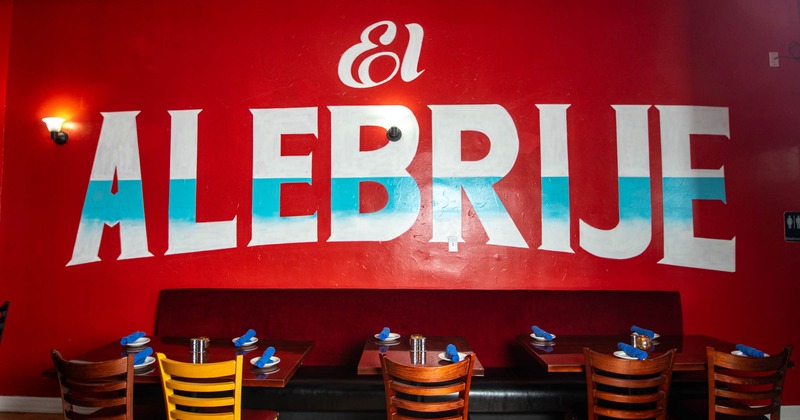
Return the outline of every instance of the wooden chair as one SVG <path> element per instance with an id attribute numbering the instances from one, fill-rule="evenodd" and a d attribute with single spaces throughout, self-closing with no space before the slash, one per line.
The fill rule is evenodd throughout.
<path id="1" fill-rule="evenodd" d="M 94 419 L 125 420 L 133 418 L 133 392 L 134 356 L 131 354 L 126 357 L 102 362 L 81 362 L 64 360 L 58 350 L 52 350 L 51 353 L 61 390 L 62 404 L 65 419 L 83 420 Z"/>
<path id="2" fill-rule="evenodd" d="M 769 414 L 771 420 L 779 420 L 783 386 L 792 346 L 786 346 L 780 354 L 762 358 L 755 358 L 738 356 L 725 352 L 717 351 L 712 347 L 707 347 L 708 369 L 708 416 L 710 420 L 743 417 L 767 419 L 765 415 Z"/>
<path id="3" fill-rule="evenodd" d="M 642 419 L 653 418 L 663 420 L 667 419 L 667 401 L 675 355 L 675 349 L 667 351 L 664 355 L 651 359 L 641 360 L 628 360 L 600 353 L 584 348 L 584 352 L 588 399 L 588 409 L 589 419 L 597 419 L 601 416 L 623 419 Z"/>
<path id="4" fill-rule="evenodd" d="M 452 420 L 459 419 L 468 419 L 468 402 L 475 356 L 471 353 L 461 362 L 435 367 L 407 365 L 392 361 L 384 354 L 380 354 L 387 404 L 387 419 L 431 418 Z"/>
<path id="5" fill-rule="evenodd" d="M 9 303 L 10 302 L 6 301 L 1 305 L 0 306 L 0 342 L 2 341 L 2 337 L 6 321 L 8 309 L 9 307 Z"/>
<path id="6" fill-rule="evenodd" d="M 245 410 L 241 409 L 243 357 L 237 354 L 236 359 L 222 362 L 197 364 L 181 362 L 169 359 L 162 353 L 157 354 L 168 419 L 173 420 L 225 419 L 272 420 L 277 419 L 278 413 L 266 410 Z"/>

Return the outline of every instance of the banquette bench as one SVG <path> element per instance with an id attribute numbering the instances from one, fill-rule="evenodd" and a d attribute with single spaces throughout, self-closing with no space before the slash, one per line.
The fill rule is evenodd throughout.
<path id="1" fill-rule="evenodd" d="M 667 334 L 682 334 L 682 312 L 679 292 L 657 291 L 455 290 L 334 289 L 167 289 L 160 292 L 154 333 L 161 336 L 233 338 L 252 327 L 260 338 L 315 341 L 315 348 L 286 388 L 247 389 L 244 399 L 245 406 L 278 410 L 282 419 L 378 419 L 386 417 L 381 376 L 356 376 L 358 361 L 366 339 L 386 326 L 406 337 L 410 334 L 465 336 L 486 369 L 485 377 L 474 378 L 470 400 L 470 414 L 472 419 L 505 418 L 564 418 L 565 413 L 585 411 L 585 383 L 582 374 L 546 373 L 516 343 L 515 336 L 530 333 L 530 326 L 535 324 L 555 334 L 627 334 L 633 323 Z"/>

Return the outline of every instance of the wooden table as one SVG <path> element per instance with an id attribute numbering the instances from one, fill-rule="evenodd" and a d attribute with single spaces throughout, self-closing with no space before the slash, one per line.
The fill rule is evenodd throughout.
<path id="1" fill-rule="evenodd" d="M 310 352 L 315 344 L 311 341 L 260 340 L 251 348 L 236 348 L 230 339 L 211 339 L 206 353 L 205 363 L 232 360 L 239 353 L 243 354 L 243 387 L 284 387 L 289 381 Z M 190 352 L 190 339 L 173 337 L 148 337 L 152 340 L 144 346 L 153 348 L 153 358 L 156 352 L 164 353 L 168 358 L 184 362 L 193 362 L 197 357 L 197 353 Z M 127 352 L 136 350 L 119 345 L 119 341 L 100 347 L 73 360 L 96 361 L 108 360 L 119 357 Z M 275 347 L 275 354 L 281 361 L 270 369 L 258 369 L 249 362 L 253 357 L 260 357 L 269 346 Z M 136 369 L 135 378 L 135 383 L 160 383 L 160 377 L 156 362 L 143 369 Z"/>
<path id="2" fill-rule="evenodd" d="M 452 363 L 438 358 L 439 354 L 444 352 L 448 344 L 454 344 L 458 352 L 465 353 L 474 353 L 465 337 L 455 336 L 448 336 L 426 337 L 426 350 L 424 363 L 412 363 L 410 348 L 408 337 L 403 336 L 394 343 L 386 343 L 371 337 L 367 339 L 359 361 L 357 373 L 361 375 L 382 375 L 379 353 L 385 353 L 393 360 L 404 364 L 434 367 L 446 365 Z M 484 368 L 476 356 L 473 368 L 473 376 L 483 376 L 485 372 Z"/>
<path id="3" fill-rule="evenodd" d="M 630 345 L 630 336 L 576 335 L 557 335 L 552 345 L 537 341 L 528 335 L 518 335 L 517 342 L 538 362 L 549 372 L 584 372 L 584 361 L 583 348 L 588 347 L 595 351 L 610 354 L 618 350 L 617 343 L 622 342 Z M 704 335 L 683 335 L 679 336 L 662 336 L 655 340 L 658 344 L 652 352 L 653 357 L 673 348 L 677 349 L 674 371 L 696 371 L 705 370 L 707 362 L 706 347 L 711 346 L 722 351 L 730 351 L 735 349 L 735 344 Z"/>

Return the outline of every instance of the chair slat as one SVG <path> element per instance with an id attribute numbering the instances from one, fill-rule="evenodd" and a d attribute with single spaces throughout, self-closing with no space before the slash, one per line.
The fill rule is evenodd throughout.
<path id="1" fill-rule="evenodd" d="M 232 406 L 236 403 L 233 397 L 198 397 L 173 394 L 167 397 L 169 402 L 176 405 L 187 406 L 198 408 L 221 407 Z"/>
<path id="2" fill-rule="evenodd" d="M 464 404 L 464 400 L 435 402 L 419 402 L 395 398 L 394 405 L 398 408 L 421 412 L 440 412 L 454 410 L 463 408 Z"/>
<path id="3" fill-rule="evenodd" d="M 88 396 L 76 395 L 72 393 L 66 393 L 63 397 L 64 401 L 70 404 L 83 407 L 88 407 L 93 408 L 104 407 L 125 406 L 127 402 L 126 396 L 110 398 L 103 398 L 96 395 Z"/>
<path id="4" fill-rule="evenodd" d="M 233 376 L 237 368 L 235 361 L 227 361 L 211 363 L 205 363 L 199 364 L 178 362 L 170 359 L 165 359 L 163 363 L 171 373 L 171 376 L 187 378 L 202 379 L 213 379 L 228 376 Z"/>
<path id="5" fill-rule="evenodd" d="M 65 417 L 70 420 L 96 420 L 100 419 L 105 420 L 126 420 L 126 416 L 124 411 L 119 414 L 113 414 L 99 413 L 100 415 L 95 413 L 87 414 L 72 412 L 67 413 Z"/>
<path id="6" fill-rule="evenodd" d="M 235 390 L 236 385 L 234 381 L 227 381 L 210 383 L 196 382 L 191 382 L 172 379 L 167 381 L 165 385 L 176 391 L 197 392 L 218 392 L 231 391 Z"/>
<path id="7" fill-rule="evenodd" d="M 179 410 L 175 410 L 170 413 L 170 419 L 181 420 L 234 420 L 234 415 L 231 413 L 202 413 L 190 412 Z"/>
<path id="8" fill-rule="evenodd" d="M 749 392 L 742 391 L 738 391 L 724 390 L 717 389 L 716 396 L 726 398 L 737 400 L 771 400 L 777 397 L 779 392 L 778 390 L 773 390 L 758 392 L 749 391 Z"/>
<path id="9" fill-rule="evenodd" d="M 662 408 L 646 410 L 631 411 L 601 407 L 596 407 L 594 412 L 595 416 L 603 416 L 621 419 L 647 419 L 664 417 L 666 411 Z"/>
<path id="10" fill-rule="evenodd" d="M 126 380 L 111 380 L 108 382 L 94 381 L 88 382 L 82 379 L 78 380 L 74 380 L 67 377 L 64 377 L 61 382 L 63 386 L 73 391 L 77 391 L 94 392 L 98 393 L 123 390 L 129 385 Z"/>
<path id="11" fill-rule="evenodd" d="M 395 365 L 393 372 L 394 377 L 402 380 L 422 382 L 442 382 L 456 380 L 464 377 L 464 367 L 457 363 L 440 366 L 434 368 L 426 367 L 422 369 L 418 366 L 411 366 L 399 364 Z"/>
<path id="12" fill-rule="evenodd" d="M 717 413 L 727 414 L 739 416 L 761 416 L 770 414 L 780 409 L 773 404 L 765 406 L 751 407 L 731 407 L 718 404 L 714 406 Z"/>
<path id="13" fill-rule="evenodd" d="M 599 384 L 607 385 L 622 388 L 630 388 L 634 389 L 639 388 L 649 388 L 662 386 L 667 379 L 662 375 L 652 378 L 647 378 L 645 377 L 633 379 L 619 378 L 595 374 L 592 379 Z"/>
<path id="14" fill-rule="evenodd" d="M 737 374 L 728 370 L 724 371 L 715 371 L 715 380 L 727 384 L 750 385 L 770 385 L 781 379 L 778 373 L 762 376 L 742 376 L 742 374 Z"/>
<path id="15" fill-rule="evenodd" d="M 430 417 L 426 416 L 426 419 L 441 420 L 460 420 L 464 418 L 460 416 L 448 416 L 434 417 Z M 419 417 L 413 417 L 396 414 L 391 416 L 391 420 L 417 420 Z"/>
<path id="16" fill-rule="evenodd" d="M 396 391 L 399 392 L 412 395 L 425 396 L 445 395 L 463 391 L 465 390 L 465 385 L 462 383 L 440 386 L 432 386 L 428 387 L 424 386 L 410 385 L 404 383 L 393 381 L 391 384 L 391 388 Z"/>
<path id="17" fill-rule="evenodd" d="M 609 401 L 618 403 L 629 404 L 641 404 L 658 402 L 665 398 L 664 394 L 660 392 L 638 395 L 629 395 L 600 391 L 595 391 L 595 398 L 599 400 Z"/>

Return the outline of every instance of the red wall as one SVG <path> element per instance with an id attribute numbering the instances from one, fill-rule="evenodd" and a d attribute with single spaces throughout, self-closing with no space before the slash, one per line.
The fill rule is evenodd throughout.
<path id="1" fill-rule="evenodd" d="M 3 132 L 5 128 L 5 113 L 6 83 L 8 71 L 8 56 L 10 41 L 11 22 L 12 10 L 12 0 L 0 0 L 0 104 L 3 104 L 3 112 L 0 112 L 0 132 Z M 3 152 L 4 136 L 0 136 L 0 194 L 2 194 Z"/>
<path id="2" fill-rule="evenodd" d="M 55 383 L 38 375 L 50 365 L 48 350 L 55 347 L 72 356 L 137 329 L 152 330 L 158 290 L 169 287 L 567 289 L 679 290 L 684 303 L 685 332 L 708 334 L 773 351 L 799 338 L 796 272 L 800 245 L 783 241 L 783 211 L 800 211 L 800 150 L 796 120 L 800 104 L 800 63 L 784 57 L 777 69 L 768 67 L 768 50 L 787 56 L 790 42 L 800 40 L 797 4 L 791 0 L 623 1 L 554 3 L 511 1 L 499 6 L 489 2 L 269 2 L 170 1 L 66 2 L 15 0 L 9 49 L 0 222 L 0 296 L 13 302 L 0 353 L 0 395 L 56 395 Z M 421 205 L 417 222 L 397 238 L 385 241 L 331 242 L 331 106 L 395 105 L 407 106 L 420 125 L 419 147 L 408 171 L 420 187 Z M 528 247 L 490 246 L 481 221 L 465 196 L 460 252 L 448 253 L 446 243 L 432 242 L 432 104 L 500 104 L 512 118 L 519 138 L 519 153 L 509 173 L 494 188 Z M 727 108 L 731 136 L 695 136 L 692 144 L 693 168 L 724 169 L 726 201 L 702 200 L 694 202 L 694 236 L 735 241 L 735 271 L 729 272 L 664 264 L 661 125 L 658 104 Z M 313 186 L 288 188 L 282 206 L 289 215 L 318 214 L 318 240 L 310 243 L 250 246 L 252 216 L 253 116 L 249 109 L 317 107 L 318 135 L 300 137 L 293 154 L 312 154 Z M 71 259 L 105 113 L 135 110 L 149 257 L 122 259 L 119 227 L 106 227 L 97 262 L 67 265 Z M 615 104 L 649 105 L 648 118 L 653 217 L 651 243 L 639 256 L 623 259 L 600 258 L 580 247 L 579 219 L 608 230 L 617 223 Z M 236 220 L 236 248 L 168 255 L 171 110 L 201 109 L 198 126 L 197 222 Z M 407 41 L 404 24 L 418 23 L 424 30 L 418 78 L 407 82 L 397 78 L 372 89 L 347 88 L 337 76 L 336 63 L 367 26 L 386 19 L 398 24 L 398 40 Z M 540 104 L 568 104 L 571 253 L 541 250 Z M 69 143 L 54 146 L 40 119 L 51 114 L 68 118 Z M 462 148 L 464 160 L 480 160 L 490 147 L 482 135 L 466 134 Z M 362 209 L 381 210 L 387 194 L 377 189 L 363 191 Z M 800 404 L 800 376 L 792 371 L 786 389 L 786 404 Z M 381 149 L 380 132 L 364 130 L 363 149 Z M 0 2 L 1 12 L 10 11 L 10 2 Z"/>

